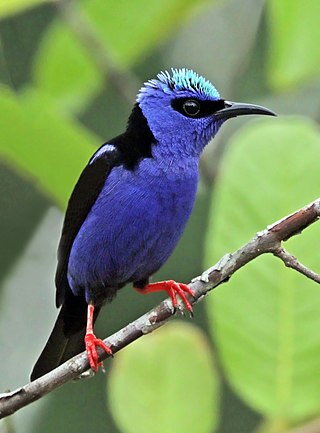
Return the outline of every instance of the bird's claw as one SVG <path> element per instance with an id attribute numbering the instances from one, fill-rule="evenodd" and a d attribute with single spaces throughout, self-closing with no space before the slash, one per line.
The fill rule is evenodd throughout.
<path id="1" fill-rule="evenodd" d="M 179 306 L 177 299 L 177 295 L 179 296 L 186 308 L 189 312 L 192 317 L 193 315 L 193 309 L 189 301 L 186 296 L 186 293 L 193 297 L 194 297 L 194 293 L 193 292 L 188 286 L 188 285 L 182 283 L 178 283 L 173 280 L 170 280 L 163 282 L 164 286 L 164 289 L 168 294 L 172 300 L 172 305 L 175 310 L 180 307 Z"/>
<path id="2" fill-rule="evenodd" d="M 87 355 L 89 360 L 90 366 L 93 371 L 97 373 L 100 366 L 104 372 L 103 361 L 99 362 L 98 359 L 97 346 L 101 347 L 109 356 L 113 356 L 112 351 L 109 346 L 108 346 L 100 339 L 96 338 L 96 336 L 92 333 L 87 333 L 85 337 L 85 343 Z"/>
<path id="3" fill-rule="evenodd" d="M 168 280 L 166 281 L 158 282 L 149 284 L 143 288 L 135 287 L 136 290 L 140 293 L 145 294 L 153 292 L 162 291 L 166 291 L 168 295 L 172 301 L 172 305 L 173 313 L 174 315 L 179 308 L 180 311 L 180 306 L 177 299 L 178 295 L 185 307 L 189 312 L 192 318 L 193 309 L 186 295 L 187 294 L 194 297 L 194 293 L 189 287 L 188 285 L 181 283 L 176 282 L 173 280 Z"/>

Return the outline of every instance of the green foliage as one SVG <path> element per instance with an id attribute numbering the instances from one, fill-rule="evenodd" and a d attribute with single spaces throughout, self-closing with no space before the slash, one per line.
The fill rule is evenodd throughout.
<path id="1" fill-rule="evenodd" d="M 186 433 L 210 433 L 214 431 L 218 421 L 218 384 L 211 353 L 209 343 L 203 333 L 194 326 L 176 322 L 135 343 L 116 356 L 108 382 L 109 403 L 114 417 L 123 433 L 161 433 L 165 432 Z"/>
<path id="2" fill-rule="evenodd" d="M 204 253 L 202 239 L 206 237 L 206 265 L 211 265 L 227 252 L 236 249 L 260 229 L 319 196 L 319 134 L 315 125 L 302 118 L 283 118 L 282 114 L 296 112 L 319 119 L 317 92 L 319 85 L 319 0 L 302 3 L 297 0 L 226 0 L 218 2 L 182 0 L 115 2 L 92 0 L 65 2 L 72 8 L 64 17 L 59 8 L 43 7 L 27 14 L 20 13 L 47 0 L 0 0 L 0 74 L 13 88 L 0 87 L 0 159 L 10 168 L 2 172 L 0 205 L 10 207 L 10 200 L 16 200 L 13 212 L 0 212 L 0 227 L 9 235 L 1 237 L 1 254 L 8 256 L 8 241 L 13 246 L 12 263 L 0 277 L 6 280 L 1 289 L 0 355 L 3 362 L 2 389 L 23 384 L 48 333 L 56 311 L 53 306 L 53 281 L 55 249 L 61 228 L 61 214 L 52 209 L 39 224 L 48 203 L 40 195 L 45 194 L 52 203 L 64 207 L 81 170 L 94 150 L 117 129 L 128 98 L 106 88 L 105 64 L 124 72 L 130 88 L 136 88 L 159 70 L 177 66 L 192 67 L 214 81 L 224 97 L 262 103 L 280 113 L 280 118 L 251 123 L 229 142 L 230 132 L 242 124 L 234 120 L 227 123 L 214 141 L 219 151 L 206 154 L 206 172 L 218 163 L 212 160 L 226 144 L 228 150 L 219 169 L 217 184 L 209 187 L 203 181 L 195 210 L 183 241 L 161 273 L 164 278 L 178 276 L 183 281 L 201 272 L 200 262 Z M 286 268 L 275 257 L 261 257 L 248 265 L 195 308 L 195 324 L 174 323 L 142 339 L 115 356 L 114 367 L 107 375 L 108 405 L 101 397 L 105 392 L 106 385 L 100 374 L 93 380 L 67 386 L 14 416 L 15 431 L 26 433 L 56 432 L 85 433 L 92 427 L 95 433 L 172 432 L 176 433 L 249 432 L 256 420 L 249 408 L 261 414 L 264 433 L 286 432 L 287 426 L 318 414 L 320 387 L 319 289 L 314 283 Z M 124 290 L 99 318 L 102 336 L 119 328 L 153 305 L 157 297 L 138 298 Z M 319 269 L 319 255 L 316 247 L 320 229 L 319 222 L 288 243 L 288 249 L 314 270 Z M 217 351 L 223 368 L 221 386 L 213 365 L 213 349 Z M 24 181 L 33 193 L 23 202 L 14 191 Z M 22 79 L 17 84 L 9 73 L 17 68 Z M 239 399 L 235 398 L 224 385 L 226 378 Z M 266 7 L 266 26 L 260 26 L 265 3 Z M 24 326 L 34 308 L 33 325 Z M 18 172 L 19 182 L 5 187 Z M 33 222 L 24 222 L 40 208 Z M 102 59 L 93 49 L 106 50 Z M 19 348 L 11 335 L 20 335 Z M 70 111 L 80 113 L 78 119 L 70 116 Z M 203 313 L 206 302 L 209 322 Z M 104 138 L 97 137 L 93 131 L 99 131 Z M 268 83 L 275 91 L 268 94 Z M 38 226 L 35 234 L 29 228 Z M 13 266 L 19 254 L 22 259 Z"/>
<path id="3" fill-rule="evenodd" d="M 0 0 L 0 18 L 1 18 L 12 15 L 22 12 L 27 9 L 40 4 L 48 2 L 50 0 Z"/>
<path id="4" fill-rule="evenodd" d="M 310 78 L 319 77 L 320 71 L 320 52 L 319 48 L 320 32 L 320 9 L 318 0 L 310 0 L 306 3 L 299 0 L 270 0 L 268 4 L 268 20 L 270 32 L 269 78 L 272 86 L 276 89 L 289 89 L 294 87 Z"/>
<path id="5" fill-rule="evenodd" d="M 131 66 L 148 53 L 156 44 L 165 39 L 176 29 L 177 21 L 185 17 L 196 4 L 204 1 L 167 0 L 160 2 L 156 0 L 140 0 L 133 2 L 122 0 L 107 5 L 99 0 L 82 1 L 81 7 L 84 17 L 94 24 L 94 30 L 107 50 L 111 65 L 115 64 L 122 68 L 127 68 Z M 57 20 L 48 31 L 39 49 L 38 55 L 35 61 L 34 70 L 35 82 L 38 87 L 62 105 L 75 108 L 82 104 L 100 88 L 104 80 L 102 75 L 92 60 L 91 54 L 64 21 Z"/>
<path id="6" fill-rule="evenodd" d="M 35 93 L 29 92 L 22 97 L 18 97 L 8 89 L 2 88 L 0 92 L 0 116 L 2 124 L 0 131 L 0 156 L 21 173 L 25 176 L 30 177 L 35 184 L 44 192 L 52 198 L 54 202 L 62 207 L 65 206 L 71 190 L 79 175 L 81 169 L 87 161 L 94 149 L 93 145 L 97 146 L 100 142 L 94 135 L 75 121 L 63 117 L 49 107 L 46 100 Z"/>
<path id="7" fill-rule="evenodd" d="M 211 331 L 215 336 L 221 358 L 227 377 L 235 391 L 250 405 L 267 418 L 288 423 L 306 418 L 319 411 L 320 375 L 320 343 L 318 330 L 320 326 L 320 292 L 316 284 L 297 273 L 285 268 L 276 258 L 264 256 L 249 264 L 235 275 L 226 287 L 221 287 L 206 301 Z M 320 144 L 319 131 L 314 124 L 301 118 L 280 118 L 251 123 L 232 139 L 216 187 L 216 194 L 210 215 L 207 248 L 206 264 L 211 265 L 222 255 L 239 247 L 267 225 L 316 198 L 319 193 L 320 176 L 319 172 Z M 320 226 L 315 226 L 287 243 L 289 250 L 297 254 L 301 260 L 313 269 L 319 268 L 319 259 L 315 249 L 315 241 L 320 235 Z"/>

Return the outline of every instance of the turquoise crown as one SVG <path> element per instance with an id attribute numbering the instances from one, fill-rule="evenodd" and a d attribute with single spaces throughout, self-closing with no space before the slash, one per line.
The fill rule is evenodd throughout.
<path id="1" fill-rule="evenodd" d="M 137 97 L 137 102 L 140 102 L 144 95 L 149 93 L 156 89 L 160 90 L 167 94 L 188 92 L 192 92 L 197 96 L 207 99 L 219 99 L 220 97 L 219 93 L 209 80 L 206 79 L 192 70 L 184 68 L 179 69 L 171 68 L 172 73 L 171 74 L 167 71 L 162 71 L 158 74 L 156 79 L 152 79 L 144 83 L 144 85 L 140 90 Z"/>

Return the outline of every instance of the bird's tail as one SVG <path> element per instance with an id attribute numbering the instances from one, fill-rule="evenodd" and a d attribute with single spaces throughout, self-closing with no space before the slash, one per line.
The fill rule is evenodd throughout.
<path id="1" fill-rule="evenodd" d="M 50 336 L 34 367 L 30 377 L 31 381 L 35 380 L 57 367 L 69 359 L 85 350 L 84 340 L 86 329 L 87 305 L 83 298 L 76 297 L 69 295 L 62 306 Z M 97 318 L 100 308 L 95 308 L 95 313 L 94 320 Z"/>

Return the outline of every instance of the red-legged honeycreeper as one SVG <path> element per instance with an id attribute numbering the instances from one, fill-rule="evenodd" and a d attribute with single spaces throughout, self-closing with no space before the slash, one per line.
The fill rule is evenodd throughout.
<path id="1" fill-rule="evenodd" d="M 51 335 L 36 364 L 31 375 L 32 380 L 36 379 L 86 349 L 91 367 L 96 372 L 99 366 L 96 347 L 100 345 L 107 353 L 112 354 L 112 350 L 93 334 L 93 324 L 103 304 L 112 300 L 118 290 L 131 281 L 136 289 L 143 293 L 165 290 L 171 298 L 175 309 L 178 295 L 190 313 L 192 309 L 188 299 L 192 292 L 187 285 L 170 280 L 149 285 L 149 277 L 161 267 L 171 254 L 181 235 L 192 210 L 196 193 L 199 175 L 199 160 L 201 152 L 226 120 L 232 117 L 252 114 L 275 115 L 272 111 L 257 105 L 234 103 L 222 99 L 213 85 L 203 77 L 188 69 L 172 69 L 172 73 L 162 72 L 154 79 L 146 82 L 139 92 L 124 133 L 105 143 L 95 152 L 82 172 L 69 200 L 58 250 L 58 264 L 56 274 L 56 305 L 61 308 Z"/>

